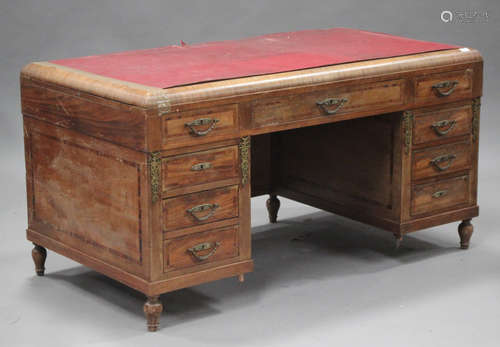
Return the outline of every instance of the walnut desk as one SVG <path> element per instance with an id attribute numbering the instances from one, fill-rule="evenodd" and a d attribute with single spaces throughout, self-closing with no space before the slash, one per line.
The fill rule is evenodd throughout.
<path id="1" fill-rule="evenodd" d="M 149 330 L 156 331 L 162 309 L 159 294 L 235 275 L 243 282 L 243 274 L 252 270 L 250 211 L 250 196 L 269 194 L 268 207 L 270 222 L 276 222 L 279 205 L 279 195 L 391 231 L 399 242 L 404 234 L 458 220 L 461 248 L 467 248 L 473 229 L 470 219 L 477 216 L 477 171 L 480 97 L 482 93 L 482 59 L 477 50 L 349 29 L 332 29 L 268 35 L 250 39 L 154 49 L 29 64 L 21 72 L 21 90 L 27 181 L 28 221 L 27 238 L 36 245 L 32 253 L 38 275 L 43 275 L 47 248 L 72 259 L 146 294 L 145 311 Z"/>

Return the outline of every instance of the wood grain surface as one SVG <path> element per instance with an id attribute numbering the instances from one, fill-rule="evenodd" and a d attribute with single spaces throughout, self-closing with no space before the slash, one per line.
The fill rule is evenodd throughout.
<path id="1" fill-rule="evenodd" d="M 433 147 L 429 147 L 414 151 L 413 156 L 413 162 L 412 169 L 413 179 L 417 180 L 430 177 L 446 175 L 455 172 L 470 169 L 472 164 L 472 152 L 471 143 L 468 141 L 463 141 L 450 144 Z M 450 158 L 447 160 L 439 161 L 438 158 Z M 436 165 L 432 163 L 436 161 Z"/>
<path id="2" fill-rule="evenodd" d="M 412 215 L 417 215 L 430 212 L 435 213 L 445 209 L 459 205 L 463 205 L 468 203 L 469 193 L 469 177 L 467 176 L 454 177 L 456 178 L 447 179 L 425 184 L 415 185 L 412 190 Z"/>
<path id="3" fill-rule="evenodd" d="M 189 227 L 213 222 L 236 217 L 238 216 L 238 186 L 231 186 L 189 194 L 163 200 L 163 230 L 166 232 Z M 188 210 L 205 204 L 218 205 L 213 210 L 213 215 L 211 209 L 199 212 L 189 212 Z M 211 217 L 205 219 L 206 215 Z"/>
<path id="4" fill-rule="evenodd" d="M 467 135 L 472 133 L 472 106 L 470 102 L 462 106 L 447 108 L 442 107 L 433 110 L 425 111 L 419 114 L 415 114 L 413 144 L 419 144 L 434 141 L 452 138 L 458 136 Z M 443 125 L 439 125 L 440 121 Z"/>
<path id="5" fill-rule="evenodd" d="M 163 182 L 163 190 L 171 190 L 190 185 L 199 185 L 207 182 L 216 181 L 233 178 L 238 176 L 238 150 L 236 146 L 230 146 L 226 147 L 165 158 L 162 160 Z M 202 170 L 194 170 L 193 167 L 201 164 L 210 166 Z"/>
<path id="6" fill-rule="evenodd" d="M 198 233 L 175 239 L 165 241 L 164 263 L 165 271 L 176 270 L 189 267 L 198 266 L 202 264 L 210 264 L 221 260 L 233 258 L 238 255 L 238 238 L 237 227 L 230 227 Z M 208 243 L 210 248 L 200 251 L 188 251 L 200 243 Z M 204 259 L 200 259 L 195 256 L 203 257 L 208 256 Z"/>

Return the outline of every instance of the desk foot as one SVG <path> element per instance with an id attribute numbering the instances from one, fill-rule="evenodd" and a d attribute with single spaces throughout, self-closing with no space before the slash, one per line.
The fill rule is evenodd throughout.
<path id="1" fill-rule="evenodd" d="M 403 240 L 403 235 L 395 234 L 395 248 L 398 249 L 399 249 Z"/>
<path id="2" fill-rule="evenodd" d="M 47 252 L 45 248 L 41 246 L 34 243 L 34 247 L 32 251 L 32 257 L 35 264 L 35 270 L 37 275 L 40 276 L 44 276 L 45 266 L 44 267 L 47 254 Z"/>
<path id="3" fill-rule="evenodd" d="M 270 194 L 270 196 L 266 203 L 267 209 L 268 209 L 269 219 L 270 223 L 276 223 L 277 221 L 277 217 L 278 211 L 280 207 L 280 201 L 275 194 Z"/>
<path id="4" fill-rule="evenodd" d="M 240 274 L 238 277 L 238 281 L 241 283 L 243 283 L 245 279 L 244 274 Z"/>
<path id="5" fill-rule="evenodd" d="M 473 226 L 471 223 L 471 219 L 466 219 L 461 222 L 458 228 L 458 232 L 460 237 L 460 248 L 463 249 L 468 249 L 469 247 L 470 239 L 472 235 L 473 231 Z"/>
<path id="6" fill-rule="evenodd" d="M 160 317 L 163 310 L 163 306 L 159 299 L 159 296 L 152 296 L 148 297 L 143 309 L 147 320 L 148 331 L 153 332 L 158 330 Z"/>

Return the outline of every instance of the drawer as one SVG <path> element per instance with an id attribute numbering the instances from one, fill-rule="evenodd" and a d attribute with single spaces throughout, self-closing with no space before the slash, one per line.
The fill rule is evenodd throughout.
<path id="1" fill-rule="evenodd" d="M 238 216 L 238 186 L 233 186 L 185 195 L 173 198 L 166 199 L 162 201 L 163 211 L 163 231 L 169 231 L 184 228 L 196 225 L 204 224 Z"/>
<path id="2" fill-rule="evenodd" d="M 436 182 L 426 184 L 416 185 L 412 188 L 411 211 L 411 215 L 418 215 L 428 213 L 437 212 L 457 206 L 469 203 L 469 176 L 468 175 L 448 179 L 440 180 Z"/>
<path id="3" fill-rule="evenodd" d="M 393 105 L 402 105 L 404 102 L 405 79 L 370 83 L 364 83 L 342 87 L 333 88 L 316 92 L 264 99 L 254 101 L 251 105 L 251 111 L 252 127 L 256 128 L 271 125 L 297 121 L 319 117 L 325 117 L 352 112 L 373 110 Z"/>
<path id="4" fill-rule="evenodd" d="M 414 180 L 447 174 L 471 168 L 472 154 L 472 147 L 470 141 L 466 141 L 445 145 L 425 148 L 420 150 L 415 150 L 413 153 L 412 174 L 413 180 Z"/>
<path id="5" fill-rule="evenodd" d="M 463 70 L 439 73 L 416 77 L 415 94 L 417 104 L 418 103 L 427 101 L 449 99 L 454 99 L 470 97 L 472 96 L 472 69 L 467 69 Z"/>
<path id="6" fill-rule="evenodd" d="M 460 107 L 447 109 L 437 110 L 416 115 L 414 121 L 414 130 L 413 143 L 418 144 L 462 135 L 471 134 L 472 130 L 472 105 L 466 105 Z"/>
<path id="7" fill-rule="evenodd" d="M 164 241 L 164 272 L 175 270 L 182 269 L 215 262 L 233 258 L 239 256 L 238 235 L 238 225 L 218 229 L 189 235 L 182 237 Z"/>
<path id="8" fill-rule="evenodd" d="M 238 177 L 238 147 L 234 145 L 226 147 L 164 158 L 162 161 L 163 190 L 169 190 L 187 186 L 200 184 Z"/>
<path id="9" fill-rule="evenodd" d="M 231 105 L 212 109 L 199 110 L 168 115 L 163 121 L 163 148 L 169 148 L 206 143 L 225 139 L 238 137 L 239 128 L 238 123 L 237 105 Z"/>

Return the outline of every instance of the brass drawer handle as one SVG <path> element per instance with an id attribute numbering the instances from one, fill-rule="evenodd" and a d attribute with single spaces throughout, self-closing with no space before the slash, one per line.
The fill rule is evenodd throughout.
<path id="1" fill-rule="evenodd" d="M 433 89 L 437 92 L 439 96 L 448 96 L 453 92 L 455 88 L 459 83 L 458 81 L 444 81 L 433 85 L 432 88 Z M 445 91 L 440 90 L 443 89 L 449 89 Z"/>
<path id="2" fill-rule="evenodd" d="M 455 127 L 456 121 L 454 120 L 443 120 L 433 123 L 431 126 L 436 133 L 437 135 L 441 136 L 445 135 Z M 445 127 L 448 127 L 444 129 L 441 129 Z"/>
<path id="3" fill-rule="evenodd" d="M 220 206 L 218 204 L 214 203 L 215 204 L 204 204 L 193 207 L 186 210 L 187 212 L 193 216 L 196 220 L 200 221 L 204 221 L 208 219 L 214 215 L 216 211 Z M 209 211 L 209 213 L 203 216 L 202 216 L 196 215 L 201 212 L 206 212 L 204 211 Z"/>
<path id="4" fill-rule="evenodd" d="M 326 114 L 331 115 L 337 113 L 344 104 L 348 102 L 348 98 L 329 98 L 324 100 L 316 102 L 316 103 Z M 337 106 L 332 110 L 328 109 L 329 106 L 333 106 L 333 105 Z"/>
<path id="5" fill-rule="evenodd" d="M 444 196 L 448 193 L 448 190 L 440 190 L 442 191 L 437 191 L 434 193 L 432 195 L 433 198 L 440 198 Z"/>
<path id="6" fill-rule="evenodd" d="M 197 260 L 201 261 L 205 260 L 209 258 L 215 254 L 217 249 L 221 244 L 221 242 L 217 241 L 213 243 L 211 243 L 207 242 L 196 245 L 190 248 L 188 248 L 188 250 Z M 196 253 L 209 249 L 212 249 L 209 253 L 205 255 L 200 255 Z"/>
<path id="7" fill-rule="evenodd" d="M 204 163 L 199 163 L 194 165 L 191 167 L 191 171 L 202 171 L 211 168 L 212 166 L 210 162 L 202 162 Z"/>
<path id="8" fill-rule="evenodd" d="M 206 135 L 211 132 L 219 121 L 219 119 L 211 118 L 201 118 L 193 121 L 189 123 L 185 123 L 185 126 L 189 128 L 190 129 L 190 133 L 194 136 L 202 136 Z M 208 125 L 208 126 L 209 127 L 204 130 L 198 130 L 194 127 L 200 126 L 204 126 Z"/>
<path id="9" fill-rule="evenodd" d="M 439 171 L 444 171 L 448 169 L 451 165 L 453 160 L 456 159 L 456 155 L 452 154 L 447 154 L 449 155 L 445 155 L 439 156 L 431 160 L 430 163 L 436 167 Z M 443 163 L 448 163 L 445 165 L 440 165 Z"/>

